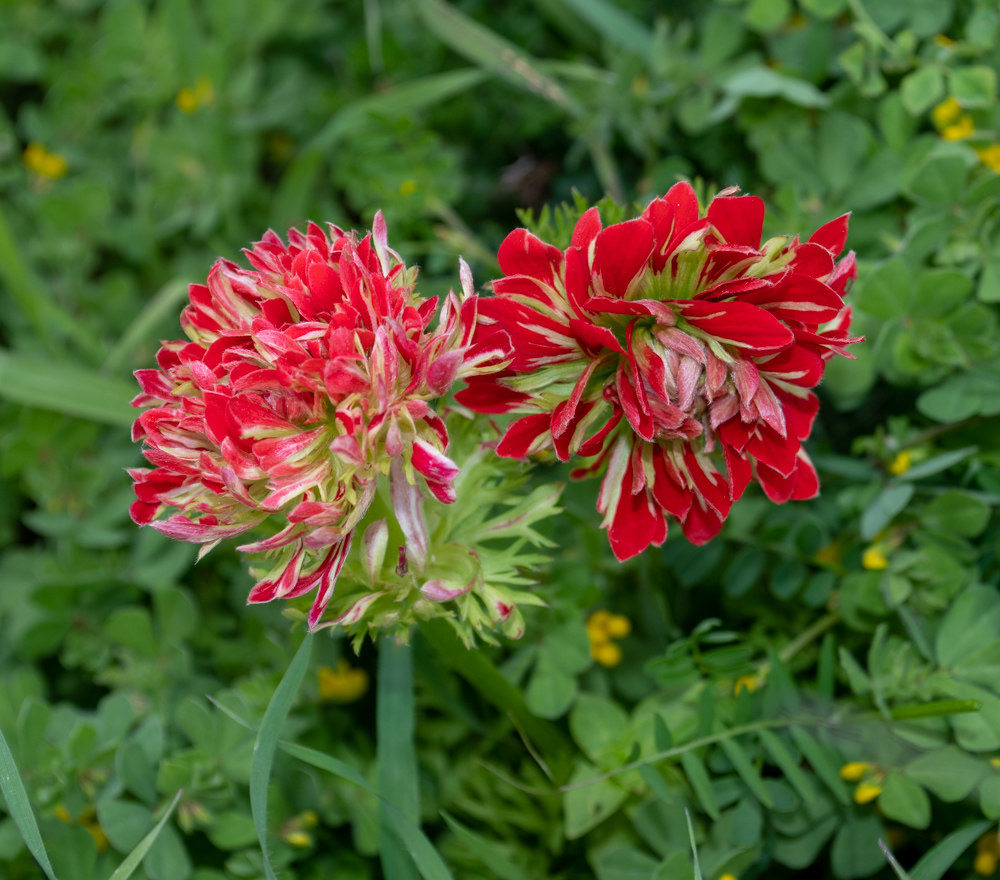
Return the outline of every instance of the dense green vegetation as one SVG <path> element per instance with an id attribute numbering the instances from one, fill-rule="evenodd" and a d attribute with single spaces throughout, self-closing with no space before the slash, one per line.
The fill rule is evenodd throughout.
<path id="1" fill-rule="evenodd" d="M 186 284 L 263 234 L 315 219 L 363 229 L 380 207 L 397 250 L 419 267 L 426 296 L 455 286 L 460 252 L 481 284 L 497 274 L 496 246 L 521 221 L 554 229 L 542 205 L 611 196 L 639 207 L 683 177 L 706 196 L 733 184 L 767 201 L 766 235 L 809 232 L 848 210 L 860 276 L 849 298 L 866 342 L 828 368 L 810 448 L 824 488 L 818 500 L 775 507 L 753 486 L 714 541 L 695 548 L 673 527 L 668 542 L 621 566 L 612 557 L 594 509 L 595 482 L 569 483 L 560 516 L 538 526 L 554 542 L 522 640 L 467 653 L 444 627 L 415 629 L 409 648 L 367 642 L 357 656 L 337 630 L 315 636 L 299 690 L 267 785 L 269 857 L 283 878 L 410 878 L 437 869 L 377 795 L 380 777 L 400 810 L 412 809 L 454 877 L 684 880 L 695 875 L 686 809 L 704 878 L 893 877 L 880 838 L 917 880 L 996 874 L 1000 801 L 1000 109 L 1000 12 L 993 0 L 720 0 L 663 4 L 633 0 L 374 0 L 334 4 L 311 0 L 8 0 L 0 9 L 0 718 L 59 880 L 106 880 L 184 791 L 134 878 L 210 880 L 266 877 L 249 800 L 255 730 L 303 638 L 277 604 L 246 607 L 250 579 L 234 548 L 223 545 L 195 565 L 196 549 L 131 524 L 131 370 L 151 365 L 159 339 L 174 338 Z M 0 819 L 0 877 L 21 880 L 43 876 L 10 817 Z M 567 478 L 564 467 L 545 462 L 533 472 L 538 485 Z M 302 746 L 339 760 L 333 773 Z"/>

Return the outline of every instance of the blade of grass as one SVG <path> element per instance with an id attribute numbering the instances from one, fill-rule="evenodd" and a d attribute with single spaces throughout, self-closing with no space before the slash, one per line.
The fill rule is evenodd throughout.
<path id="1" fill-rule="evenodd" d="M 281 680 L 266 710 L 257 735 L 251 763 L 250 788 L 251 811 L 262 851 L 265 874 L 268 880 L 277 880 L 270 862 L 267 845 L 267 801 L 269 780 L 280 732 L 302 683 L 308 666 L 313 638 L 313 633 L 307 633 L 301 645 Z"/>
<path id="2" fill-rule="evenodd" d="M 0 732 L 0 790 L 7 805 L 8 812 L 15 823 L 27 848 L 50 880 L 57 880 L 38 827 L 27 793 L 11 752 L 1 730 Z"/>
<path id="3" fill-rule="evenodd" d="M 169 807 L 155 827 L 146 835 L 119 866 L 108 880 L 128 880 L 154 843 L 173 812 L 184 790 L 179 790 Z"/>
<path id="4" fill-rule="evenodd" d="M 938 843 L 921 858 L 910 872 L 910 880 L 940 880 L 959 857 L 964 853 L 966 849 L 995 823 L 988 820 L 983 820 L 953 832 Z"/>
<path id="5" fill-rule="evenodd" d="M 416 822 L 408 818 L 392 804 L 386 804 L 386 809 L 396 834 L 406 847 L 424 880 L 454 880 L 442 858 Z M 362 788 L 383 800 L 379 790 L 350 765 L 314 749 L 285 741 L 279 741 L 278 746 L 288 755 L 337 776 Z M 254 731 L 254 726 L 209 695 L 208 700 L 233 721 L 249 730 Z"/>
<path id="6" fill-rule="evenodd" d="M 579 118 L 582 114 L 582 109 L 577 101 L 556 81 L 543 72 L 535 59 L 516 46 L 442 0 L 415 0 L 417 8 L 429 30 L 454 51 L 495 74 L 557 105 L 572 116 Z"/>
<path id="7" fill-rule="evenodd" d="M 878 843 L 883 853 L 899 880 L 912 880 L 896 859 L 885 843 L 879 838 Z"/>
<path id="8" fill-rule="evenodd" d="M 388 637 L 381 639 L 379 648 L 377 688 L 377 756 L 379 787 L 382 797 L 381 808 L 380 856 L 386 880 L 409 880 L 416 877 L 415 866 L 396 835 L 386 805 L 394 806 L 415 823 L 419 818 L 419 798 L 416 756 L 413 739 L 415 724 L 413 693 L 412 655 L 410 648 Z"/>
<path id="9" fill-rule="evenodd" d="M 372 74 L 381 74 L 384 70 L 384 60 L 382 48 L 382 20 L 379 0 L 364 0 L 363 6 L 364 16 L 365 33 L 369 59 L 369 67 Z"/>
<path id="10" fill-rule="evenodd" d="M 694 880 L 703 880 L 696 843 L 693 825 L 689 810 L 685 807 L 685 813 L 690 844 L 692 852 L 694 877 Z"/>
<path id="11" fill-rule="evenodd" d="M 104 376 L 72 364 L 31 360 L 0 350 L 0 395 L 14 402 L 37 408 L 53 410 L 67 415 L 116 426 L 130 426 L 136 417 L 136 411 L 128 403 L 138 390 L 126 382 Z"/>
<path id="12" fill-rule="evenodd" d="M 123 334 L 108 353 L 102 366 L 102 370 L 113 373 L 124 366 L 128 358 L 141 343 L 147 340 L 151 333 L 167 318 L 178 311 L 179 304 L 186 298 L 187 285 L 182 279 L 175 279 L 168 282 L 156 292 L 127 328 Z"/>
<path id="13" fill-rule="evenodd" d="M 498 845 L 468 828 L 444 811 L 440 811 L 442 816 L 451 830 L 466 847 L 468 852 L 477 858 L 482 865 L 502 880 L 530 880 L 529 876 L 520 868 L 508 859 Z"/>
<path id="14" fill-rule="evenodd" d="M 527 736 L 542 755 L 555 778 L 564 782 L 571 773 L 570 759 L 575 750 L 557 727 L 546 720 L 536 717 L 529 711 L 519 690 L 509 682 L 481 651 L 466 649 L 451 626 L 445 620 L 437 619 L 421 623 L 421 634 L 449 667 L 470 684 L 487 700 L 504 713 L 509 713 L 516 721 L 521 731 Z"/>
<path id="15" fill-rule="evenodd" d="M 650 29 L 641 21 L 607 0 L 561 0 L 568 6 L 610 43 L 637 54 L 647 61 L 652 58 L 654 47 L 654 38 Z"/>

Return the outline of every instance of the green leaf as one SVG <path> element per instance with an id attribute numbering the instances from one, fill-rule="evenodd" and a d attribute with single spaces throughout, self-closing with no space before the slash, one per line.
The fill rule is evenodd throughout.
<path id="1" fill-rule="evenodd" d="M 617 811 L 627 796 L 627 792 L 612 780 L 606 779 L 588 784 L 583 784 L 600 775 L 600 770 L 589 762 L 581 761 L 577 765 L 573 774 L 569 781 L 569 786 L 575 786 L 564 792 L 563 800 L 566 838 L 570 840 L 576 840 Z"/>
<path id="2" fill-rule="evenodd" d="M 525 698 L 528 709 L 534 714 L 542 718 L 551 719 L 559 718 L 569 710 L 577 693 L 577 683 L 574 676 L 564 671 L 547 651 L 540 651 L 537 662 L 525 693 Z"/>
<path id="3" fill-rule="evenodd" d="M 935 652 L 939 664 L 946 669 L 958 665 L 1000 636 L 1000 598 L 993 587 L 972 586 L 963 591 L 954 601 L 941 622 L 935 642 Z"/>
<path id="4" fill-rule="evenodd" d="M 442 0 L 413 0 L 427 28 L 454 51 L 493 73 L 555 104 L 574 116 L 580 116 L 582 112 L 577 102 L 559 84 L 540 69 L 536 60 L 508 41 Z"/>
<path id="5" fill-rule="evenodd" d="M 884 832 L 878 817 L 869 812 L 863 814 L 851 809 L 834 838 L 830 854 L 831 865 L 834 875 L 841 880 L 850 880 L 867 877 L 876 872 L 884 864 L 879 842 Z"/>
<path id="6" fill-rule="evenodd" d="M 993 261 L 987 261 L 983 266 L 977 289 L 977 298 L 983 303 L 995 303 L 1000 302 L 1000 263 Z"/>
<path id="7" fill-rule="evenodd" d="M 964 460 L 978 451 L 978 447 L 972 446 L 939 454 L 916 464 L 896 479 L 904 481 L 918 480 L 942 472 Z"/>
<path id="8" fill-rule="evenodd" d="M 965 107 L 972 108 L 988 108 L 995 103 L 997 96 L 997 77 L 994 69 L 984 65 L 950 69 L 949 74 L 949 87 L 953 98 Z"/>
<path id="9" fill-rule="evenodd" d="M 694 751 L 686 751 L 681 756 L 681 764 L 688 781 L 704 811 L 714 820 L 718 820 L 720 813 L 716 798 L 708 775 L 702 760 Z"/>
<path id="10" fill-rule="evenodd" d="M 914 487 L 906 482 L 887 486 L 876 497 L 862 515 L 860 525 L 860 531 L 863 539 L 870 540 L 877 534 L 887 527 L 898 514 L 905 509 L 914 493 Z"/>
<path id="11" fill-rule="evenodd" d="M 156 842 L 180 799 L 183 791 L 178 791 L 170 805 L 155 827 L 141 840 L 108 880 L 128 880 Z"/>
<path id="12" fill-rule="evenodd" d="M 28 406 L 56 411 L 67 415 L 116 426 L 131 426 L 139 412 L 132 408 L 129 401 L 138 393 L 138 387 L 97 373 L 77 365 L 63 362 L 32 360 L 0 350 L 0 395 L 13 402 Z"/>
<path id="13" fill-rule="evenodd" d="M 216 814 L 211 825 L 206 832 L 213 845 L 222 850 L 229 851 L 240 849 L 251 845 L 256 839 L 256 831 L 252 816 L 242 812 L 228 811 L 223 813 Z"/>
<path id="14" fill-rule="evenodd" d="M 945 89 L 944 76 L 937 66 L 925 65 L 904 77 L 900 84 L 900 94 L 903 106 L 912 116 L 917 116 L 925 112 L 944 98 Z"/>
<path id="15" fill-rule="evenodd" d="M 816 800 L 817 794 L 812 784 L 801 768 L 789 749 L 779 736 L 772 731 L 762 730 L 758 735 L 762 744 L 774 762 L 781 770 L 787 780 L 808 804 Z"/>
<path id="16" fill-rule="evenodd" d="M 103 371 L 114 372 L 125 366 L 135 350 L 143 343 L 149 341 L 153 333 L 169 318 L 175 318 L 181 304 L 186 300 L 188 288 L 182 279 L 174 279 L 159 289 L 142 309 L 108 353 L 103 364 Z"/>
<path id="17" fill-rule="evenodd" d="M 992 775 L 980 783 L 980 803 L 983 814 L 988 818 L 995 820 L 1000 818 L 1000 776 Z"/>
<path id="18" fill-rule="evenodd" d="M 743 21 L 751 29 L 759 33 L 766 33 L 774 31 L 783 26 L 788 20 L 792 12 L 792 5 L 790 0 L 750 0 L 743 14 Z"/>
<path id="19" fill-rule="evenodd" d="M 159 828 L 158 836 L 153 840 L 142 862 L 143 868 L 150 880 L 188 880 L 192 871 L 192 864 L 183 840 L 174 826 L 164 825 Z"/>
<path id="20" fill-rule="evenodd" d="M 965 850 L 985 832 L 993 823 L 989 821 L 980 821 L 964 827 L 952 833 L 937 844 L 922 857 L 910 872 L 910 880 L 940 880 Z"/>
<path id="21" fill-rule="evenodd" d="M 694 868 L 694 880 L 703 880 L 692 820 L 689 811 L 685 807 L 685 814 L 687 822 L 688 836 L 690 845 L 692 852 L 692 857 Z"/>
<path id="22" fill-rule="evenodd" d="M 952 311 L 967 300 L 973 289 L 973 283 L 967 275 L 953 270 L 928 270 L 920 278 L 910 311 L 911 317 L 941 317 Z"/>
<path id="23" fill-rule="evenodd" d="M 966 175 L 965 161 L 960 157 L 952 155 L 931 157 L 920 165 L 912 175 L 905 187 L 908 194 L 917 200 L 950 207 L 960 201 Z"/>
<path id="24" fill-rule="evenodd" d="M 608 41 L 622 48 L 636 53 L 649 62 L 653 54 L 654 46 L 653 34 L 644 23 L 608 0 L 563 0 L 564 4 L 574 11 Z"/>
<path id="25" fill-rule="evenodd" d="M 966 797 L 974 788 L 984 772 L 984 767 L 980 762 L 955 746 L 950 745 L 925 754 L 906 765 L 903 771 L 907 777 L 918 783 L 945 802 L 956 802 Z"/>
<path id="26" fill-rule="evenodd" d="M 934 498 L 924 511 L 921 518 L 923 525 L 933 531 L 956 533 L 965 537 L 977 537 L 985 529 L 990 516 L 990 507 L 968 493 L 958 490 L 950 490 Z"/>
<path id="27" fill-rule="evenodd" d="M 607 752 L 614 747 L 624 732 L 628 722 L 628 716 L 619 705 L 610 699 L 593 694 L 583 693 L 579 697 L 569 717 L 569 727 L 574 740 L 591 760 L 598 764 Z"/>
<path id="28" fill-rule="evenodd" d="M 806 731 L 802 727 L 793 726 L 788 729 L 795 743 L 819 777 L 842 804 L 847 805 L 851 802 L 850 794 L 839 774 L 839 768 L 827 753 L 825 749 Z"/>
<path id="29" fill-rule="evenodd" d="M 886 817 L 913 828 L 920 829 L 928 828 L 931 818 L 931 804 L 926 792 L 915 782 L 898 772 L 890 772 L 886 778 L 882 791 L 878 798 L 878 806 Z"/>
<path id="30" fill-rule="evenodd" d="M 397 643 L 393 637 L 386 636 L 380 640 L 379 649 L 377 687 L 377 754 L 379 785 L 383 806 L 390 804 L 415 823 L 419 818 L 419 799 L 416 756 L 413 738 L 415 723 L 413 695 L 412 655 L 410 647 Z M 393 834 L 394 829 L 387 810 L 383 809 L 381 818 L 380 855 L 386 880 L 405 880 L 416 876 L 416 870 L 405 849 Z"/>
<path id="31" fill-rule="evenodd" d="M 56 880 L 55 873 L 41 837 L 35 817 L 30 805 L 28 795 L 6 740 L 0 730 L 0 792 L 27 848 L 50 880 Z"/>
<path id="32" fill-rule="evenodd" d="M 308 667 L 313 638 L 313 633 L 307 633 L 270 701 L 259 729 L 255 743 L 251 768 L 250 789 L 251 808 L 259 842 L 262 850 L 264 870 L 268 880 L 277 880 L 268 855 L 267 831 L 268 827 L 267 802 L 270 774 L 281 730 L 304 678 Z"/>
<path id="33" fill-rule="evenodd" d="M 773 808 L 774 804 L 765 786 L 761 777 L 747 753 L 736 739 L 726 739 L 721 742 L 720 746 L 733 765 L 738 774 L 757 799 L 766 807 Z"/>
<path id="34" fill-rule="evenodd" d="M 779 73 L 767 67 L 760 66 L 743 70 L 725 81 L 722 86 L 724 93 L 736 97 L 781 97 L 793 104 L 805 107 L 826 107 L 829 103 L 829 99 L 813 85 L 805 80 Z"/>
<path id="35" fill-rule="evenodd" d="M 121 852 L 129 852 L 135 848 L 149 832 L 154 824 L 152 811 L 147 807 L 137 802 L 105 797 L 97 802 L 97 816 L 99 824 L 114 848 Z"/>
<path id="36" fill-rule="evenodd" d="M 889 261 L 878 268 L 860 285 L 856 295 L 858 308 L 877 317 L 888 319 L 902 317 L 908 310 L 912 284 L 912 278 L 905 263 L 899 259 Z"/>
<path id="37" fill-rule="evenodd" d="M 502 880 L 530 880 L 529 876 L 506 856 L 502 846 L 476 833 L 455 819 L 443 810 L 441 815 L 453 833 L 472 855 L 477 858 L 484 867 Z"/>

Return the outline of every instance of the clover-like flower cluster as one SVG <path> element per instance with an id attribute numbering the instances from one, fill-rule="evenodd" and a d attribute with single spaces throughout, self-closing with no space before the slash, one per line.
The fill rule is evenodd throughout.
<path id="1" fill-rule="evenodd" d="M 523 228 L 512 232 L 501 245 L 498 258 L 505 277 L 493 283 L 496 296 L 482 302 L 476 337 L 485 345 L 511 339 L 508 369 L 472 380 L 456 399 L 478 412 L 528 414 L 510 424 L 497 452 L 519 458 L 552 447 L 559 459 L 596 456 L 578 475 L 605 471 L 598 502 L 614 553 L 622 561 L 666 540 L 668 513 L 678 520 L 687 538 L 700 545 L 718 533 L 733 503 L 755 479 L 771 500 L 806 499 L 818 493 L 818 477 L 801 443 L 810 433 L 819 402 L 809 389 L 819 382 L 829 357 L 845 353 L 851 312 L 842 299 L 855 272 L 854 253 L 835 263 L 846 242 L 848 216 L 839 217 L 815 232 L 807 242 L 780 236 L 761 243 L 765 204 L 756 196 L 736 197 L 731 189 L 718 194 L 703 212 L 690 184 L 679 183 L 635 219 L 603 227 L 596 207 L 580 216 L 566 251 L 547 244 Z"/>
<path id="2" fill-rule="evenodd" d="M 307 618 L 311 627 L 319 625 L 351 545 L 352 535 L 373 501 L 379 476 L 391 475 L 394 501 L 412 506 L 417 479 L 442 503 L 453 502 L 457 466 L 447 457 L 448 430 L 428 402 L 444 395 L 455 381 L 493 368 L 499 352 L 472 342 L 478 304 L 468 267 L 462 264 L 463 297 L 449 293 L 433 330 L 437 299 L 422 299 L 415 291 L 416 275 L 388 245 L 384 220 L 377 214 L 372 234 L 361 239 L 334 226 L 289 232 L 287 244 L 271 231 L 246 254 L 252 270 L 219 259 L 204 285 L 193 284 L 180 322 L 189 340 L 164 343 L 156 358 L 161 368 L 137 371 L 142 392 L 132 403 L 147 408 L 134 423 L 133 438 L 145 440 L 145 456 L 153 467 L 132 470 L 137 498 L 130 511 L 137 524 L 149 524 L 170 537 L 204 544 L 206 548 L 259 526 L 273 529 L 270 535 L 239 548 L 267 559 L 248 598 L 252 603 L 317 593 Z"/>

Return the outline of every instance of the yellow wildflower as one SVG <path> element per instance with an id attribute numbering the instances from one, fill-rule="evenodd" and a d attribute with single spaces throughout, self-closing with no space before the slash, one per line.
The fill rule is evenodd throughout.
<path id="1" fill-rule="evenodd" d="M 996 757 L 990 759 L 990 765 L 996 769 L 1000 770 L 1000 758 Z"/>
<path id="2" fill-rule="evenodd" d="M 974 133 L 975 129 L 972 117 L 964 113 L 956 123 L 943 129 L 941 133 L 942 137 L 947 140 L 960 140 L 969 137 Z"/>
<path id="3" fill-rule="evenodd" d="M 718 880 L 738 880 L 733 874 L 727 872 L 719 877 Z"/>
<path id="4" fill-rule="evenodd" d="M 622 659 L 622 649 L 611 639 L 619 639 L 627 637 L 631 631 L 631 623 L 626 616 L 613 614 L 603 609 L 599 609 L 590 615 L 586 623 L 587 632 L 591 647 L 591 657 L 603 666 L 610 667 L 618 665 Z"/>
<path id="5" fill-rule="evenodd" d="M 284 840 L 292 846 L 300 848 L 305 848 L 312 845 L 312 839 L 310 835 L 302 831 L 293 831 L 284 835 Z"/>
<path id="6" fill-rule="evenodd" d="M 68 824 L 72 824 L 73 820 L 65 806 L 61 804 L 56 806 L 55 814 L 58 819 L 64 823 Z"/>
<path id="7" fill-rule="evenodd" d="M 631 84 L 631 91 L 633 95 L 640 97 L 645 95 L 649 88 L 649 79 L 641 74 L 634 77 Z"/>
<path id="8" fill-rule="evenodd" d="M 110 846 L 109 840 L 102 828 L 95 820 L 94 822 L 83 823 L 83 827 L 90 833 L 95 843 L 98 853 L 106 852 Z"/>
<path id="9" fill-rule="evenodd" d="M 176 99 L 177 106 L 184 113 L 191 114 L 200 107 L 211 105 L 214 101 L 214 90 L 210 79 L 203 76 L 198 78 L 193 88 L 185 87 L 178 92 Z"/>
<path id="10" fill-rule="evenodd" d="M 867 782 L 863 782 L 856 787 L 854 794 L 854 799 L 857 804 L 866 804 L 876 799 L 882 791 L 882 787 L 876 784 Z"/>
<path id="11" fill-rule="evenodd" d="M 750 693 L 754 692 L 759 686 L 761 682 L 757 676 L 752 674 L 738 677 L 734 684 L 734 695 L 738 696 L 741 690 L 745 688 Z"/>
<path id="12" fill-rule="evenodd" d="M 977 840 L 977 854 L 973 867 L 975 872 L 983 876 L 989 876 L 995 873 L 1000 859 L 1000 843 L 995 832 L 989 832 Z"/>
<path id="13" fill-rule="evenodd" d="M 994 144 L 976 151 L 980 159 L 981 163 L 994 171 L 1000 172 L 1000 144 Z"/>
<path id="14" fill-rule="evenodd" d="M 875 545 L 868 548 L 864 551 L 862 558 L 862 565 L 865 569 L 874 571 L 888 569 L 889 562 L 883 551 L 879 546 Z"/>
<path id="15" fill-rule="evenodd" d="M 66 160 L 61 155 L 49 152 L 42 144 L 32 142 L 25 148 L 22 158 L 23 164 L 30 170 L 44 177 L 54 180 L 62 177 L 67 173 L 68 167 Z"/>
<path id="16" fill-rule="evenodd" d="M 368 688 L 369 680 L 367 672 L 359 668 L 352 668 L 345 659 L 340 659 L 336 670 L 326 666 L 321 666 L 318 671 L 319 691 L 321 697 L 332 702 L 347 703 L 355 701 L 365 694 Z"/>
<path id="17" fill-rule="evenodd" d="M 415 194 L 418 189 L 418 184 L 416 180 L 412 179 L 407 179 L 400 184 L 399 191 L 402 196 L 409 196 Z"/>
<path id="18" fill-rule="evenodd" d="M 956 44 L 955 40 L 943 34 L 938 34 L 933 38 L 933 42 L 938 46 L 944 48 L 950 48 Z"/>
<path id="19" fill-rule="evenodd" d="M 608 641 L 602 644 L 592 645 L 591 652 L 593 659 L 602 665 L 609 668 L 616 666 L 621 662 L 623 655 L 622 649 L 614 642 Z"/>
<path id="20" fill-rule="evenodd" d="M 943 128 L 957 120 L 961 114 L 961 105 L 953 98 L 950 97 L 943 102 L 937 105 L 932 109 L 931 114 L 932 119 L 936 127 Z"/>
<path id="21" fill-rule="evenodd" d="M 846 781 L 852 782 L 859 781 L 869 768 L 869 764 L 865 762 L 852 762 L 844 765 L 840 768 L 840 777 Z"/>
<path id="22" fill-rule="evenodd" d="M 815 562 L 821 565 L 832 566 L 836 566 L 840 563 L 842 554 L 841 548 L 838 544 L 834 542 L 820 549 L 814 554 L 813 558 Z"/>
<path id="23" fill-rule="evenodd" d="M 619 639 L 627 637 L 631 631 L 631 623 L 628 618 L 622 615 L 613 614 L 607 619 L 606 629 L 608 636 L 615 639 Z"/>
<path id="24" fill-rule="evenodd" d="M 909 451 L 903 450 L 898 453 L 888 467 L 889 472 L 894 475 L 898 476 L 907 472 L 912 465 L 912 457 Z"/>

